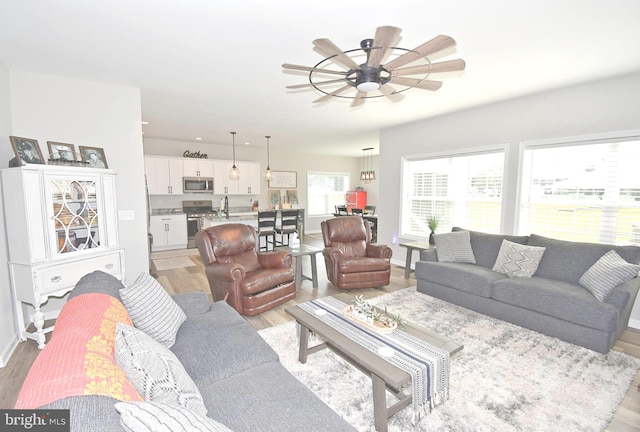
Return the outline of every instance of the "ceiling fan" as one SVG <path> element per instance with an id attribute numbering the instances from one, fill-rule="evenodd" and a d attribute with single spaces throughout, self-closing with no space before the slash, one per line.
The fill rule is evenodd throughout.
<path id="1" fill-rule="evenodd" d="M 427 79 L 433 74 L 465 70 L 466 63 L 461 59 L 438 62 L 432 62 L 429 57 L 455 46 L 456 42 L 451 37 L 440 35 L 412 50 L 391 46 L 399 37 L 402 29 L 391 26 L 382 26 L 377 28 L 374 38 L 361 41 L 360 48 L 343 51 L 327 38 L 313 40 L 314 49 L 326 57 L 312 67 L 284 63 L 282 67 L 289 71 L 303 71 L 308 72 L 309 83 L 286 86 L 287 89 L 313 88 L 325 94 L 312 102 L 317 103 L 327 101 L 333 97 L 353 99 L 352 107 L 363 104 L 366 98 L 385 97 L 394 102 L 400 101 L 405 97 L 401 93 L 413 87 L 427 90 L 436 91 L 442 86 L 442 81 Z M 333 91 L 322 89 L 340 84 L 345 84 Z M 366 54 L 366 61 L 360 65 L 356 60 Z M 326 79 L 336 75 L 341 77 L 334 79 Z"/>

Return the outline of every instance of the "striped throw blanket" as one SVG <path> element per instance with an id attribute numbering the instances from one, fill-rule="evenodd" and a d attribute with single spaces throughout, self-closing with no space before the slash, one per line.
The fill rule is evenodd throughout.
<path id="1" fill-rule="evenodd" d="M 395 354 L 387 359 L 390 363 L 410 374 L 412 379 L 412 396 L 413 418 L 414 423 L 434 407 L 448 398 L 450 362 L 449 353 L 445 350 L 433 346 L 399 329 L 390 334 L 380 334 L 365 327 L 345 317 L 342 311 L 346 304 L 341 301 L 331 297 L 327 297 L 300 304 L 299 307 L 309 313 L 316 314 L 317 318 L 334 328 L 357 343 L 375 353 L 381 348 L 386 347 L 392 348 Z M 322 315 L 316 313 L 319 308 L 328 312 Z"/>

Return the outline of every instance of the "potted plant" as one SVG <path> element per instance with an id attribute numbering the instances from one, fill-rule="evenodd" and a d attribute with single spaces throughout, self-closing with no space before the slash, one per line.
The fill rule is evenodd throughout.
<path id="1" fill-rule="evenodd" d="M 437 227 L 439 223 L 440 219 L 438 216 L 432 215 L 427 219 L 427 224 L 431 232 L 430 233 L 429 240 L 429 244 L 434 244 L 434 240 L 433 236 Z"/>

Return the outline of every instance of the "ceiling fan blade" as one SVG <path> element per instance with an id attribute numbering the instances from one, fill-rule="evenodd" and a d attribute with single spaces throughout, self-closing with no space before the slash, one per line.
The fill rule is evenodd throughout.
<path id="1" fill-rule="evenodd" d="M 390 71 L 418 59 L 457 45 L 456 44 L 455 40 L 448 36 L 440 35 L 412 50 L 398 57 L 384 65 L 385 69 Z"/>
<path id="2" fill-rule="evenodd" d="M 422 80 L 418 79 L 397 77 L 392 77 L 390 81 L 391 83 L 396 84 L 412 87 L 435 91 L 439 89 L 442 85 L 441 81 L 426 80 Z"/>
<path id="3" fill-rule="evenodd" d="M 351 107 L 356 107 L 362 105 L 365 101 L 367 93 L 365 92 L 361 92 L 359 91 L 351 104 Z"/>
<path id="4" fill-rule="evenodd" d="M 403 76 L 419 74 L 423 74 L 447 72 L 460 71 L 465 69 L 466 64 L 463 60 L 459 59 L 455 60 L 410 67 L 396 69 L 391 71 L 391 76 Z"/>
<path id="5" fill-rule="evenodd" d="M 382 26 L 377 28 L 373 43 L 373 49 L 370 51 L 367 63 L 368 66 L 375 68 L 379 66 L 387 51 L 402 30 L 399 28 L 391 26 Z"/>
<path id="6" fill-rule="evenodd" d="M 351 85 L 346 85 L 328 94 L 326 94 L 318 99 L 314 100 L 313 103 L 318 103 L 323 102 L 335 96 L 352 87 Z"/>
<path id="7" fill-rule="evenodd" d="M 311 72 L 311 71 L 320 73 L 340 75 L 345 75 L 348 73 L 345 71 L 338 71 L 326 69 L 317 68 L 305 66 L 290 64 L 285 64 L 281 65 L 284 69 L 304 71 Z"/>
<path id="8" fill-rule="evenodd" d="M 391 86 L 389 84 L 385 84 L 380 87 L 379 91 L 385 95 L 391 102 L 397 102 L 401 101 L 404 97 L 404 95 L 400 93 L 397 93 L 395 89 Z"/>
<path id="9" fill-rule="evenodd" d="M 356 62 L 343 52 L 332 42 L 328 39 L 324 38 L 325 39 L 317 39 L 313 41 L 314 46 L 316 47 L 318 51 L 327 57 L 332 57 L 331 60 L 336 63 L 348 69 L 360 69 L 359 65 Z"/>
<path id="10" fill-rule="evenodd" d="M 338 79 L 319 82 L 309 83 L 294 85 L 286 86 L 287 89 L 296 89 L 307 88 L 316 86 L 321 85 L 332 84 L 341 82 L 345 82 L 344 78 L 340 79 Z"/>

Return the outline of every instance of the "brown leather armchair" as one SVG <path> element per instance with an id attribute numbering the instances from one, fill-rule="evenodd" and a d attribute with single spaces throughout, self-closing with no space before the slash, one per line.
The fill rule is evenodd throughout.
<path id="1" fill-rule="evenodd" d="M 232 223 L 211 227 L 196 233 L 196 243 L 203 261 L 214 301 L 224 300 L 228 294 L 227 302 L 241 314 L 249 316 L 256 315 L 296 297 L 295 274 L 291 266 L 292 258 L 289 253 L 282 251 L 260 253 L 257 234 L 252 226 Z"/>
<path id="2" fill-rule="evenodd" d="M 390 280 L 390 259 L 393 251 L 388 246 L 379 244 L 371 244 L 371 232 L 369 224 L 360 216 L 346 216 L 326 220 L 321 222 L 321 227 L 325 248 L 323 252 L 328 278 L 338 289 L 355 289 L 377 287 L 388 285 Z"/>

